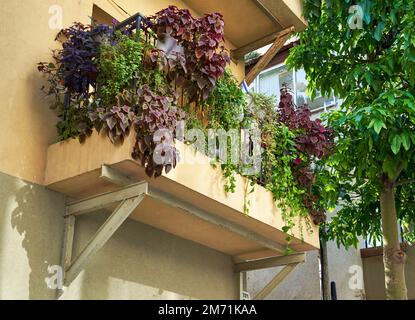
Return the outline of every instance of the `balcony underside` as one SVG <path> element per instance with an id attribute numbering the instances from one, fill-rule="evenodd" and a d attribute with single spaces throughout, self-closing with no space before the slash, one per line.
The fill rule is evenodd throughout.
<path id="1" fill-rule="evenodd" d="M 225 27 L 225 33 L 227 37 L 237 48 L 242 47 L 255 42 L 267 35 L 280 31 L 288 27 L 293 26 L 296 31 L 301 31 L 306 27 L 306 23 L 302 16 L 302 0 L 208 0 L 184 0 L 189 6 L 200 14 L 211 12 L 219 12 L 224 15 Z"/>
<path id="2" fill-rule="evenodd" d="M 208 158 L 179 142 L 176 143 L 186 163 L 181 163 L 168 174 L 155 179 L 146 176 L 143 168 L 130 157 L 134 140 L 133 134 L 120 146 L 113 146 L 107 137 L 95 133 L 81 145 L 76 139 L 55 144 L 49 147 L 45 184 L 51 189 L 64 194 L 73 200 L 119 189 L 115 183 L 102 178 L 102 165 L 107 165 L 116 172 L 134 182 L 147 180 L 150 190 L 140 205 L 131 215 L 130 218 L 178 236 L 198 243 L 243 260 L 249 260 L 282 255 L 286 235 L 282 231 L 283 223 L 280 210 L 275 204 L 270 193 L 260 186 L 256 186 L 255 191 L 246 197 L 250 202 L 248 215 L 243 213 L 245 194 L 245 181 L 241 176 L 237 176 L 237 188 L 235 193 L 224 193 L 224 182 L 221 170 L 213 168 L 208 162 Z M 318 230 L 315 226 L 310 226 L 311 230 L 303 224 L 301 236 L 300 228 L 294 230 L 295 238 L 289 247 L 299 252 L 317 249 L 319 245 Z"/>

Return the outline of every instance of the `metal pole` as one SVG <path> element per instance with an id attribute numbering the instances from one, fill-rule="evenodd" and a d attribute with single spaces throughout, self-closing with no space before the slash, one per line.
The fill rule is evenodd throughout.
<path id="1" fill-rule="evenodd" d="M 337 300 L 337 297 L 336 284 L 333 280 L 330 284 L 331 292 L 331 299 L 333 300 Z"/>

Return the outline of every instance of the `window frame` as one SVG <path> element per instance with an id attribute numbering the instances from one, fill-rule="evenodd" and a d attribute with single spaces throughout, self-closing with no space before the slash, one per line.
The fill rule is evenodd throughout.
<path id="1" fill-rule="evenodd" d="M 285 62 L 281 62 L 269 68 L 262 70 L 258 75 L 253 82 L 249 87 L 250 92 L 253 88 L 253 92 L 258 93 L 260 89 L 260 76 L 264 74 L 280 68 L 287 65 L 286 64 Z M 324 105 L 315 109 L 309 111 L 314 115 L 322 112 L 326 112 L 330 109 L 337 106 L 340 100 L 334 95 L 333 96 L 333 102 L 328 104 L 327 105 L 324 101 Z M 296 104 L 297 102 L 297 71 L 299 70 L 294 69 L 290 70 L 292 71 L 288 70 L 288 72 L 292 72 L 293 80 L 293 88 L 294 100 Z"/>

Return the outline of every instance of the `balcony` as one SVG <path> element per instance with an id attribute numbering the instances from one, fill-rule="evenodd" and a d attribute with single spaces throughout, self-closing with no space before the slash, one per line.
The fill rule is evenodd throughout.
<path id="1" fill-rule="evenodd" d="M 62 111 L 58 126 L 60 138 L 65 140 L 48 147 L 44 185 L 67 196 L 62 263 L 66 285 L 75 279 L 86 263 L 109 239 L 124 221 L 128 218 L 229 255 L 235 260 L 235 271 L 290 264 L 283 275 L 305 259 L 303 252 L 317 249 L 319 245 L 318 227 L 295 218 L 288 249 L 296 253 L 286 257 L 287 247 L 286 222 L 271 193 L 259 185 L 248 192 L 249 179 L 235 175 L 235 192 L 225 192 L 223 170 L 211 166 L 211 159 L 177 139 L 174 146 L 184 160 L 172 170 L 161 170 L 161 176 L 155 178 L 153 154 L 157 144 L 154 139 L 158 128 L 172 130 L 185 114 L 200 124 L 196 127 L 202 132 L 210 122 L 217 126 L 219 121 L 204 117 L 204 108 L 223 110 L 225 101 L 231 109 L 227 115 L 237 112 L 254 121 L 261 121 L 245 109 L 245 96 L 236 79 L 225 69 L 230 61 L 224 47 L 224 23 L 221 16 L 214 13 L 199 20 L 192 19 L 190 12 L 172 6 L 158 13 L 156 22 L 138 13 L 113 27 L 101 25 L 85 27 L 77 24 L 64 32 L 66 59 L 57 59 L 56 64 L 39 63 L 39 70 L 49 77 L 50 89 Z M 72 258 L 76 216 L 101 210 L 113 212 L 76 258 Z M 258 40 L 261 30 L 250 39 L 256 43 L 239 42 L 233 57 L 266 41 L 275 41 L 271 51 L 275 53 L 293 30 L 292 25 L 288 27 L 273 20 L 276 32 Z M 257 4 L 250 12 L 272 15 L 262 1 L 247 1 L 248 5 Z M 79 48 L 78 38 L 89 40 L 90 55 L 78 56 L 85 48 Z M 215 97 L 214 88 L 220 85 L 225 86 L 227 97 Z M 242 129 L 242 120 L 235 127 L 228 124 L 229 118 L 218 124 L 220 128 Z M 272 104 L 273 112 L 267 119 L 278 119 Z M 200 1 L 193 7 L 207 10 Z M 86 138 L 83 143 L 69 137 Z M 174 45 L 167 51 L 168 39 Z M 68 70 L 77 70 L 78 74 L 68 73 Z M 257 146 L 263 146 L 265 142 L 260 140 Z M 85 65 L 78 68 L 79 60 Z M 223 9 L 229 13 L 229 7 Z"/>
<path id="2" fill-rule="evenodd" d="M 302 0 L 246 0 L 230 1 L 212 0 L 208 1 L 202 0 L 183 0 L 187 4 L 200 14 L 216 11 L 222 13 L 226 22 L 225 31 L 228 39 L 238 48 L 249 46 L 260 42 L 257 42 L 288 27 L 293 26 L 296 31 L 301 31 L 306 27 L 306 23 L 302 16 Z M 249 17 L 246 23 L 241 23 L 241 17 Z M 235 2 L 238 8 L 235 11 Z M 251 51 L 260 48 L 251 48 Z M 270 42 L 261 45 L 269 44 Z"/>
<path id="3" fill-rule="evenodd" d="M 284 225 L 280 210 L 275 204 L 270 193 L 258 184 L 253 193 L 248 196 L 250 203 L 248 215 L 244 214 L 245 193 L 244 189 L 245 181 L 241 176 L 237 176 L 237 189 L 235 193 L 226 193 L 223 189 L 223 175 L 221 170 L 210 165 L 207 157 L 179 141 L 175 142 L 182 155 L 186 154 L 187 163 L 179 163 L 174 170 L 157 178 L 148 178 L 139 163 L 131 158 L 131 150 L 135 140 L 132 134 L 121 146 L 114 146 L 106 136 L 94 134 L 81 145 L 76 139 L 57 143 L 48 148 L 45 186 L 51 189 L 64 194 L 74 200 L 120 189 L 120 184 L 125 184 L 146 181 L 148 185 L 148 190 L 143 201 L 131 215 L 130 218 L 189 240 L 196 242 L 244 261 L 282 255 L 285 248 L 285 233 L 281 230 Z M 302 252 L 319 248 L 318 228 L 314 226 L 312 232 L 305 231 L 302 237 L 299 230 L 293 230 L 295 237 L 290 246 L 295 251 Z M 125 178 L 124 182 L 108 173 L 108 169 Z"/>

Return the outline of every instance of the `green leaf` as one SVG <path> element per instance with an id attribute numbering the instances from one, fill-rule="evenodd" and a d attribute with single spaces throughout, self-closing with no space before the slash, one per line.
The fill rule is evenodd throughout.
<path id="1" fill-rule="evenodd" d="M 366 71 L 364 75 L 365 78 L 369 85 L 372 85 L 374 80 L 373 81 L 373 76 L 371 72 L 367 71 Z"/>
<path id="2" fill-rule="evenodd" d="M 388 95 L 388 101 L 390 105 L 394 105 L 395 103 L 395 97 L 392 93 Z"/>
<path id="3" fill-rule="evenodd" d="M 415 112 L 415 104 L 412 100 L 408 99 L 405 99 L 404 101 L 405 103 L 408 107 L 409 108 L 413 111 Z"/>
<path id="4" fill-rule="evenodd" d="M 374 33 L 374 38 L 378 41 L 380 41 L 382 36 L 382 32 L 383 32 L 385 26 L 384 22 L 380 22 L 377 26 Z"/>
<path id="5" fill-rule="evenodd" d="M 411 46 L 410 46 L 407 51 L 408 58 L 413 62 L 415 62 L 415 47 Z"/>
<path id="6" fill-rule="evenodd" d="M 394 9 L 392 9 L 390 15 L 391 13 L 391 19 L 393 24 L 397 24 L 398 20 L 397 22 L 396 10 Z"/>
<path id="7" fill-rule="evenodd" d="M 375 119 L 373 125 L 375 132 L 379 135 L 380 132 L 382 128 L 385 128 L 386 130 L 386 126 L 385 124 L 382 120 L 378 119 Z"/>
<path id="8" fill-rule="evenodd" d="M 369 136 L 368 145 L 369 143 L 369 151 L 372 151 L 373 147 L 373 141 L 372 136 Z"/>
<path id="9" fill-rule="evenodd" d="M 382 171 L 388 174 L 389 178 L 393 178 L 395 174 L 396 166 L 397 168 L 396 161 L 389 157 L 387 157 L 384 161 L 382 165 Z"/>
<path id="10" fill-rule="evenodd" d="M 364 10 L 364 14 L 363 19 L 366 24 L 370 24 L 371 20 L 370 9 L 369 11 L 367 7 L 366 10 L 364 8 L 363 12 Z"/>
<path id="11" fill-rule="evenodd" d="M 400 137 L 399 135 L 395 135 L 392 140 L 391 149 L 394 154 L 398 154 L 400 150 L 402 142 Z"/>
<path id="12" fill-rule="evenodd" d="M 411 139 L 408 133 L 404 132 L 406 133 L 402 133 L 400 136 L 402 143 L 403 146 L 406 151 L 409 151 L 411 143 Z"/>

